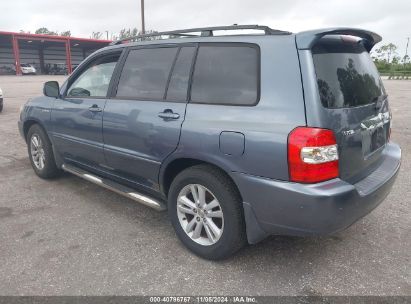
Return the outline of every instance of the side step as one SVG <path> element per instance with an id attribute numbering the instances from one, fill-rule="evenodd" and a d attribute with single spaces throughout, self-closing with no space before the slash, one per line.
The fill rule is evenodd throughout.
<path id="1" fill-rule="evenodd" d="M 126 197 L 131 199 L 137 202 L 152 208 L 158 211 L 162 211 L 167 209 L 165 204 L 160 201 L 150 198 L 145 195 L 139 193 L 135 190 L 110 180 L 98 176 L 90 173 L 77 167 L 67 164 L 63 164 L 62 169 L 67 172 L 71 173 L 95 184 L 115 192 Z"/>

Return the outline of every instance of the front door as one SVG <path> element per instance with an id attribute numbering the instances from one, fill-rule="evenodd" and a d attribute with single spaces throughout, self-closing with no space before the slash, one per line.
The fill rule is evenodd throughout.
<path id="1" fill-rule="evenodd" d="M 120 55 L 119 52 L 101 55 L 93 59 L 69 80 L 66 91 L 61 98 L 56 100 L 51 114 L 53 140 L 57 150 L 66 161 L 73 161 L 88 165 L 100 165 L 105 163 L 103 148 L 102 123 L 103 111 L 106 103 L 106 99 L 113 72 Z"/>
<path id="2" fill-rule="evenodd" d="M 181 125 L 184 119 L 191 68 L 196 49 L 195 45 L 175 46 L 170 46 L 135 48 L 130 49 L 119 77 L 117 89 L 113 91 L 113 97 L 108 100 L 104 111 L 103 126 L 104 148 L 107 164 L 116 174 L 131 180 L 143 186 L 156 190 L 158 186 L 158 176 L 161 163 L 166 157 L 176 149 L 179 141 Z"/>

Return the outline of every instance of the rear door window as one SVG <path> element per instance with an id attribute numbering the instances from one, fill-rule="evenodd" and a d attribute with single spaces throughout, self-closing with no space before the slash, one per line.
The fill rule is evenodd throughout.
<path id="1" fill-rule="evenodd" d="M 259 70 L 259 48 L 253 45 L 241 44 L 217 44 L 200 45 L 197 57 L 193 76 L 191 94 L 191 103 L 198 103 L 240 105 L 252 105 L 256 104 L 258 100 Z"/>
<path id="2" fill-rule="evenodd" d="M 164 97 L 169 76 L 178 48 L 176 47 L 164 47 L 162 48 L 154 48 L 134 49 L 130 50 L 122 71 L 119 82 L 116 97 L 121 98 L 145 99 L 152 100 L 163 100 Z"/>
<path id="3" fill-rule="evenodd" d="M 318 86 L 321 101 L 324 107 L 331 108 L 336 108 L 355 107 L 369 104 L 377 101 L 386 94 L 385 93 L 379 74 L 367 51 L 360 42 L 344 42 L 343 38 L 325 39 L 313 47 L 312 51 Z"/>

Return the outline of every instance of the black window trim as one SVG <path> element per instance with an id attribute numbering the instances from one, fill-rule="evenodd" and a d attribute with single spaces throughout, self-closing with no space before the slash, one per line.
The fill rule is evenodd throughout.
<path id="1" fill-rule="evenodd" d="M 189 96 L 188 103 L 191 104 L 211 105 L 222 106 L 248 107 L 253 107 L 257 105 L 260 101 L 261 93 L 261 50 L 259 45 L 255 43 L 243 42 L 200 42 L 195 55 L 195 59 L 190 78 L 189 89 Z M 256 101 L 252 104 L 240 104 L 220 103 L 200 102 L 196 102 L 191 99 L 192 78 L 194 74 L 198 54 L 200 46 L 230 46 L 230 47 L 234 46 L 243 47 L 245 46 L 255 48 L 257 51 L 257 94 Z"/>
<path id="2" fill-rule="evenodd" d="M 194 64 L 198 49 L 198 43 L 189 42 L 187 43 L 179 43 L 157 44 L 143 45 L 127 47 L 119 63 L 118 72 L 113 79 L 112 87 L 109 94 L 108 98 L 112 100 L 126 100 L 141 101 L 164 102 L 187 103 L 188 99 L 189 89 L 191 85 L 191 73 L 193 69 Z M 127 58 L 131 50 L 145 49 L 149 49 L 151 48 L 177 48 L 176 54 L 173 60 L 172 66 L 169 73 L 164 95 L 163 94 L 163 99 L 144 98 L 134 97 L 117 97 L 116 95 L 119 83 L 124 66 Z M 189 81 L 188 86 L 188 92 L 185 100 L 173 100 L 165 99 L 168 91 L 168 87 L 170 82 L 172 73 L 174 69 L 175 64 L 182 47 L 194 47 L 196 48 L 192 63 L 191 64 Z"/>
<path id="3" fill-rule="evenodd" d="M 191 86 L 192 75 L 197 55 L 199 46 L 198 42 L 194 44 L 188 45 L 184 45 L 180 47 L 176 56 L 175 61 L 172 67 L 166 89 L 165 94 L 164 100 L 170 102 L 181 102 L 188 103 L 188 102 L 190 98 Z M 175 65 L 178 59 L 178 57 L 183 47 L 195 47 L 194 51 L 190 66 L 186 96 L 186 100 L 182 101 L 178 99 L 167 99 L 167 96 L 170 82 L 174 71 Z"/>
<path id="4" fill-rule="evenodd" d="M 86 61 L 82 62 L 80 68 L 77 68 L 75 72 L 68 78 L 62 97 L 62 99 L 105 99 L 109 98 L 112 89 L 112 85 L 116 75 L 116 71 L 118 70 L 119 64 L 124 56 L 125 47 L 111 49 L 104 51 L 100 52 L 86 59 Z M 113 71 L 112 77 L 111 77 L 106 96 L 67 96 L 68 91 L 75 80 L 83 74 L 83 72 L 87 70 L 92 62 L 100 58 L 110 55 L 114 54 L 119 53 L 119 58 Z"/>

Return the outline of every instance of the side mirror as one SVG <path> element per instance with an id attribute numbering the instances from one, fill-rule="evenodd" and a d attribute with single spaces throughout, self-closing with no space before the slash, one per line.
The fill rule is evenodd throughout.
<path id="1" fill-rule="evenodd" d="M 45 96 L 57 98 L 59 97 L 59 83 L 56 81 L 49 81 L 45 83 L 43 88 L 43 92 Z"/>

